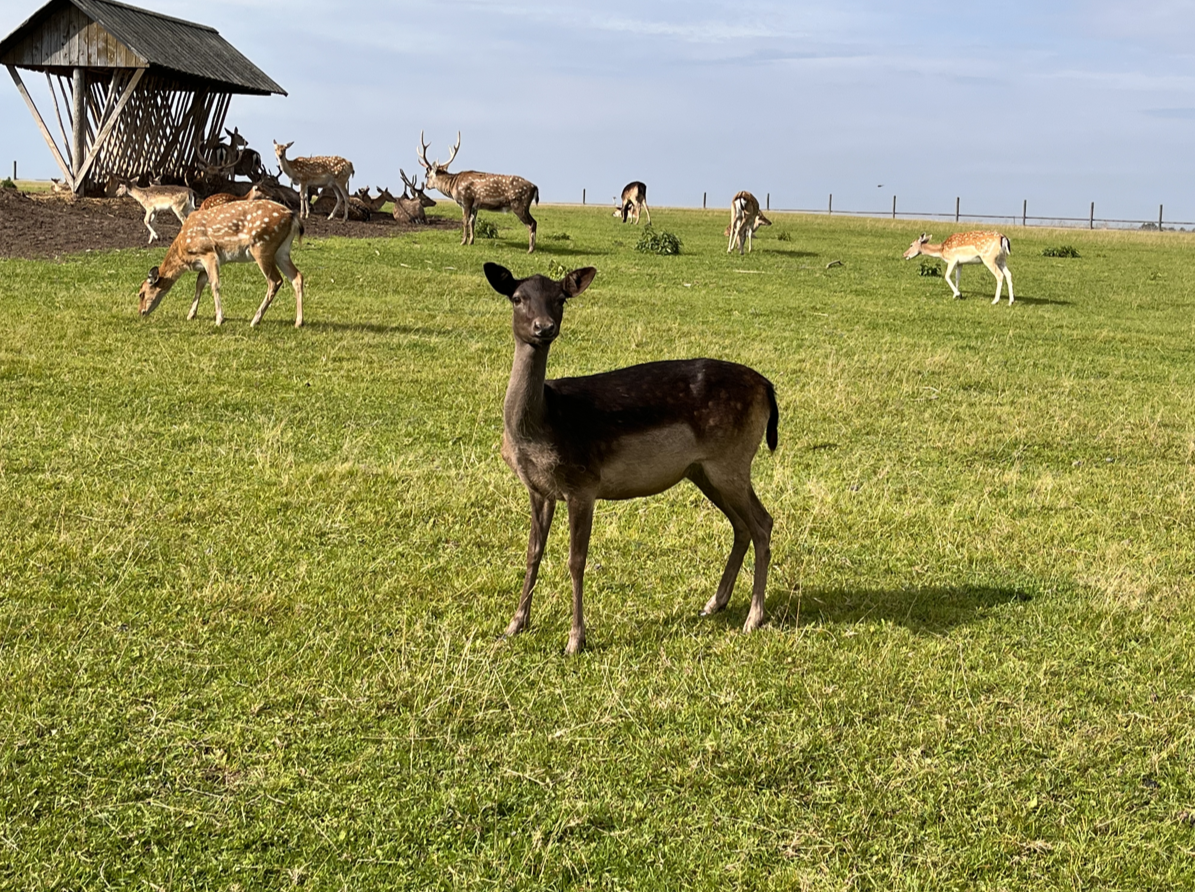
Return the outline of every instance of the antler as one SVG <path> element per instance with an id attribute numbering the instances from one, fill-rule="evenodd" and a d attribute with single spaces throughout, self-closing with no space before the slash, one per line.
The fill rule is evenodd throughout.
<path id="1" fill-rule="evenodd" d="M 412 180 L 408 178 L 404 171 L 400 167 L 400 176 L 404 184 L 405 189 L 413 192 L 417 191 L 418 188 Z"/>
<path id="2" fill-rule="evenodd" d="M 428 170 L 432 169 L 431 163 L 427 161 L 426 151 L 430 146 L 424 141 L 424 131 L 421 130 L 420 140 L 421 146 L 418 153 L 420 163 Z"/>
<path id="3" fill-rule="evenodd" d="M 446 168 L 451 164 L 459 149 L 461 140 L 461 135 L 458 130 L 458 136 L 455 144 L 450 153 L 448 160 L 444 163 L 443 167 Z"/>

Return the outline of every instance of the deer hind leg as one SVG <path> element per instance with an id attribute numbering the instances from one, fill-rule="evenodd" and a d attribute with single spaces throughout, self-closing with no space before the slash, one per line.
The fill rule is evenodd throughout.
<path id="1" fill-rule="evenodd" d="M 282 272 L 290 281 L 295 292 L 296 309 L 295 328 L 301 327 L 303 323 L 303 278 L 301 273 L 294 264 L 290 256 L 290 244 L 287 244 L 284 249 L 279 249 L 275 256 L 275 261 Z M 264 307 L 259 310 L 258 319 L 264 311 Z"/>
<path id="2" fill-rule="evenodd" d="M 208 276 L 206 271 L 199 271 L 197 277 L 195 294 L 193 302 L 186 318 L 191 321 L 196 317 L 204 287 L 208 284 Z"/>
<path id="3" fill-rule="evenodd" d="M 267 291 L 263 301 L 251 322 L 251 327 L 258 325 L 280 287 L 283 281 L 275 262 L 264 255 L 255 255 L 258 265 L 267 280 Z"/>
<path id="4" fill-rule="evenodd" d="M 529 234 L 529 249 L 528 253 L 533 253 L 535 249 L 537 230 L 537 222 L 530 213 L 528 207 L 522 207 L 513 209 L 519 220 L 527 226 Z"/>
<path id="5" fill-rule="evenodd" d="M 1012 279 L 1011 274 L 1005 265 L 1003 258 L 997 258 L 989 267 L 997 279 L 997 289 L 995 297 L 993 301 L 993 305 L 998 304 L 1001 296 L 1001 286 L 1006 280 L 1008 288 L 1010 306 L 1014 301 Z"/>
<path id="6" fill-rule="evenodd" d="M 463 209 L 462 240 L 461 245 L 468 245 L 473 244 L 473 230 L 477 212 L 476 208 L 466 205 Z"/>
<path id="7" fill-rule="evenodd" d="M 642 205 L 642 211 L 646 213 L 647 219 L 646 224 L 651 225 L 650 209 L 648 207 L 645 201 Z"/>
<path id="8" fill-rule="evenodd" d="M 150 235 L 148 241 L 150 243 L 159 238 L 159 236 L 152 224 L 156 216 L 156 212 L 152 207 L 146 211 L 143 223 L 149 231 Z"/>
<path id="9" fill-rule="evenodd" d="M 517 609 L 504 634 L 509 637 L 526 630 L 529 626 L 533 591 L 552 522 L 556 505 L 555 500 L 544 498 L 530 491 L 531 509 L 531 526 L 526 556 L 526 569 L 524 582 Z"/>
<path id="10" fill-rule="evenodd" d="M 336 216 L 337 212 L 343 205 L 343 218 L 347 223 L 349 205 L 347 189 L 346 191 L 339 182 L 335 181 L 331 184 L 336 199 L 334 207 L 328 218 L 330 220 Z"/>
<path id="11" fill-rule="evenodd" d="M 733 471 L 724 481 L 710 476 L 707 469 L 700 469 L 690 477 L 727 517 L 734 528 L 734 543 L 717 590 L 701 613 L 708 615 L 722 609 L 729 600 L 749 542 L 754 547 L 754 578 L 751 605 L 744 626 L 744 633 L 753 631 L 763 624 L 766 585 L 771 553 L 770 540 L 773 520 L 756 495 L 750 482 L 750 466 L 744 471 Z"/>
<path id="12" fill-rule="evenodd" d="M 583 579 L 591 533 L 594 510 L 594 499 L 590 497 L 575 497 L 568 500 L 569 529 L 570 537 L 568 562 L 573 591 L 572 616 L 569 640 L 565 654 L 574 655 L 583 650 L 585 643 L 585 630 L 583 616 Z"/>
<path id="13" fill-rule="evenodd" d="M 736 218 L 732 220 L 730 231 L 730 239 L 728 243 L 727 253 L 732 253 L 739 236 L 739 220 Z"/>

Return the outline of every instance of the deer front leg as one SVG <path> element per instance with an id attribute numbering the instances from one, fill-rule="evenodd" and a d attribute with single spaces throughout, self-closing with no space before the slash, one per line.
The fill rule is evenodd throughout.
<path id="1" fill-rule="evenodd" d="M 753 589 L 750 609 L 743 628 L 744 632 L 751 632 L 759 628 L 764 620 L 764 609 L 766 585 L 771 553 L 770 542 L 773 520 L 756 495 L 752 487 L 749 492 L 751 515 L 752 538 L 755 557 L 755 565 Z"/>
<path id="2" fill-rule="evenodd" d="M 540 564 L 547 540 L 555 510 L 555 500 L 544 498 L 530 491 L 531 509 L 531 527 L 526 557 L 526 570 L 524 582 L 517 610 L 504 634 L 510 637 L 525 630 L 529 626 L 533 589 L 537 579 Z"/>
<path id="3" fill-rule="evenodd" d="M 215 308 L 215 322 L 217 326 L 222 325 L 224 319 L 220 294 L 220 287 L 217 260 L 213 257 L 203 261 L 205 270 L 211 286 Z"/>
<path id="4" fill-rule="evenodd" d="M 150 235 L 147 243 L 152 244 L 153 241 L 159 238 L 159 237 L 155 229 L 153 228 L 152 223 L 156 215 L 155 209 L 150 208 L 146 212 L 143 222 L 149 231 Z"/>
<path id="5" fill-rule="evenodd" d="M 585 644 L 585 630 L 583 616 L 583 579 L 591 533 L 594 508 L 594 499 L 590 497 L 577 497 L 569 499 L 568 508 L 570 533 L 569 568 L 573 591 L 572 619 L 568 644 L 566 648 L 566 655 L 575 655 L 583 649 Z"/>
<path id="6" fill-rule="evenodd" d="M 958 260 L 953 260 L 949 262 L 945 272 L 945 276 L 947 283 L 951 289 L 954 297 L 957 299 L 961 298 L 961 292 L 957 286 Z M 956 275 L 952 280 L 952 273 Z"/>
<path id="7" fill-rule="evenodd" d="M 208 282 L 208 277 L 206 271 L 199 271 L 197 275 L 195 295 L 192 305 L 186 318 L 191 321 L 196 317 L 202 294 L 204 288 Z"/>

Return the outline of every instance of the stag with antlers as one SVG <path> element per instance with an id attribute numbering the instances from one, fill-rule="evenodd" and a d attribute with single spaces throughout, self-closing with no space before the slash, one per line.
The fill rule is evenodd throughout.
<path id="1" fill-rule="evenodd" d="M 529 230 L 529 254 L 535 250 L 537 223 L 529 212 L 530 204 L 539 202 L 539 191 L 536 185 L 519 176 L 468 171 L 452 174 L 447 169 L 456 156 L 460 146 L 460 133 L 447 161 L 442 164 L 438 161 L 428 162 L 426 152 L 429 147 L 421 130 L 421 146 L 418 153 L 420 162 L 427 172 L 425 188 L 434 189 L 451 198 L 462 207 L 463 215 L 462 245 L 474 244 L 474 226 L 478 210 L 499 211 L 511 211 Z"/>

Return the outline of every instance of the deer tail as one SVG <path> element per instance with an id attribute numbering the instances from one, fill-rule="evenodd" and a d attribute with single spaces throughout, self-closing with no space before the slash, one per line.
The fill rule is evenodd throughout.
<path id="1" fill-rule="evenodd" d="M 533 191 L 533 198 L 536 205 L 540 204 L 539 203 L 539 191 L 537 185 Z"/>
<path id="2" fill-rule="evenodd" d="M 775 451 L 778 444 L 778 430 L 779 412 L 773 384 L 768 380 L 766 390 L 770 412 L 767 424 L 766 435 L 767 443 L 770 451 Z"/>
<path id="3" fill-rule="evenodd" d="M 1011 254 L 1011 245 L 1010 241 L 1007 237 L 1002 235 L 1001 240 L 1002 247 L 1005 253 Z"/>

